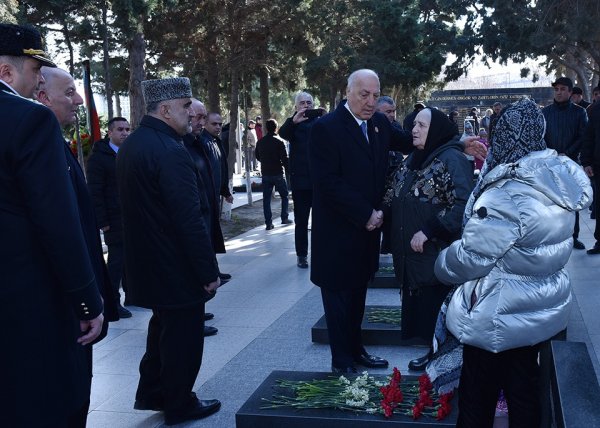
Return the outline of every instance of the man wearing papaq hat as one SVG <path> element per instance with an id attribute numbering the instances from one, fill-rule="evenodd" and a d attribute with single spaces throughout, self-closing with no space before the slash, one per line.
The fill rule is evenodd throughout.
<path id="1" fill-rule="evenodd" d="M 182 137 L 191 131 L 191 121 L 193 117 L 190 82 L 186 77 L 142 81 L 142 89 L 147 111 L 138 128 L 123 142 L 117 157 L 117 181 L 123 216 L 125 270 L 128 282 L 128 298 L 131 304 L 151 309 L 153 314 L 149 322 L 146 352 L 140 363 L 140 376 L 134 409 L 164 411 L 166 424 L 170 425 L 205 417 L 219 410 L 221 403 L 217 400 L 200 401 L 192 391 L 202 360 L 205 301 L 212 297 L 220 284 L 218 267 L 204 216 L 210 214 L 210 207 L 196 168 L 183 143 Z"/>
<path id="2" fill-rule="evenodd" d="M 0 253 L 0 324 L 2 328 L 3 349 L 0 355 L 2 393 L 0 397 L 0 410 L 4 426 L 21 427 L 85 427 L 89 401 L 91 374 L 90 343 L 100 335 L 103 320 L 103 306 L 81 227 L 75 194 L 69 176 L 60 126 L 54 114 L 46 107 L 28 100 L 43 80 L 40 73 L 42 65 L 56 67 L 45 55 L 40 34 L 36 29 L 9 24 L 0 24 L 0 189 L 0 234 L 3 244 Z"/>

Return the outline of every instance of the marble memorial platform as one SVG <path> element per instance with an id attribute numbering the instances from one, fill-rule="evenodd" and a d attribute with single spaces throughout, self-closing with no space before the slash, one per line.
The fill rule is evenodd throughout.
<path id="1" fill-rule="evenodd" d="M 277 386 L 276 381 L 282 379 L 300 381 L 307 381 L 325 379 L 333 374 L 329 373 L 315 372 L 281 371 L 273 371 L 243 405 L 236 414 L 236 428 L 370 428 L 454 427 L 456 423 L 458 399 L 456 395 L 451 401 L 452 411 L 443 421 L 437 421 L 434 417 L 422 416 L 414 421 L 412 417 L 396 414 L 387 420 L 382 414 L 375 415 L 330 409 L 301 409 L 285 408 L 265 409 L 261 408 L 266 404 L 263 398 L 268 399 L 272 398 L 274 393 L 289 394 L 291 390 Z M 417 376 L 403 376 L 404 379 L 416 380 Z"/>
<path id="2" fill-rule="evenodd" d="M 402 345 L 400 325 L 378 322 L 374 323 L 368 322 L 368 316 L 371 309 L 381 308 L 388 309 L 398 309 L 398 306 L 366 306 L 365 313 L 362 324 L 362 336 L 364 345 Z M 311 329 L 311 333 L 312 341 L 316 343 L 321 343 L 328 344 L 329 340 L 325 316 L 323 315 Z"/>

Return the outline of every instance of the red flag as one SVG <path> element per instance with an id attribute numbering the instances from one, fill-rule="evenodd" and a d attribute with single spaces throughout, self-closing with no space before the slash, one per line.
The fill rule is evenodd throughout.
<path id="1" fill-rule="evenodd" d="M 85 96 L 85 100 L 87 116 L 88 131 L 92 139 L 92 143 L 101 139 L 100 125 L 98 116 L 94 101 L 91 85 L 90 64 L 89 60 L 85 60 L 83 63 L 83 79 Z"/>

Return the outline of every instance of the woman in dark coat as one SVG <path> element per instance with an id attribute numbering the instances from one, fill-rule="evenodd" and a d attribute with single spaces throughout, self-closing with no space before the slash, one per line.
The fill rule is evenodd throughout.
<path id="1" fill-rule="evenodd" d="M 446 115 L 435 109 L 425 109 L 417 115 L 412 133 L 415 150 L 399 167 L 393 175 L 391 185 L 386 196 L 386 203 L 391 210 L 392 222 L 392 251 L 396 276 L 402 285 L 402 315 L 401 328 L 403 340 L 429 342 L 433 334 L 438 311 L 449 290 L 436 279 L 433 268 L 439 252 L 460 236 L 463 214 L 466 202 L 472 189 L 472 168 L 465 156 L 454 125 Z M 425 368 L 430 353 L 423 357 L 410 362 L 409 369 L 418 370 Z"/>

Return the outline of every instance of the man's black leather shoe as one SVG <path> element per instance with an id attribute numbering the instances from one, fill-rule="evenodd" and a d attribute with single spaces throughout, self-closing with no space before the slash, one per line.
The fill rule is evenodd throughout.
<path id="1" fill-rule="evenodd" d="M 331 369 L 332 373 L 341 374 L 356 373 L 358 372 L 356 368 L 352 366 L 344 367 L 338 367 L 332 366 Z"/>
<path id="2" fill-rule="evenodd" d="M 293 220 L 289 219 L 283 219 L 281 223 L 283 225 L 293 224 L 294 222 Z"/>
<path id="3" fill-rule="evenodd" d="M 219 277 L 222 282 L 231 280 L 232 277 L 231 274 L 223 273 L 219 273 Z"/>
<path id="4" fill-rule="evenodd" d="M 266 226 L 266 230 L 270 230 L 274 229 L 274 225 L 272 224 L 267 224 Z"/>
<path id="5" fill-rule="evenodd" d="M 205 321 L 210 320 L 212 320 L 214 318 L 214 314 L 212 313 L 205 313 L 204 318 Z"/>
<path id="6" fill-rule="evenodd" d="M 300 268 L 304 269 L 308 268 L 307 256 L 298 256 L 297 261 L 297 266 Z"/>
<path id="7" fill-rule="evenodd" d="M 188 410 L 182 413 L 170 414 L 165 413 L 165 425 L 173 425 L 182 423 L 186 421 L 202 419 L 216 412 L 220 409 L 221 405 L 220 401 L 216 400 L 196 400 L 188 409 Z"/>
<path id="8" fill-rule="evenodd" d="M 205 326 L 204 329 L 204 334 L 203 332 L 204 337 L 212 336 L 217 334 L 218 330 L 217 328 L 210 326 Z"/>
<path id="9" fill-rule="evenodd" d="M 430 350 L 427 354 L 419 358 L 410 361 L 408 365 L 409 370 L 414 371 L 424 371 L 431 358 L 432 354 Z"/>
<path id="10" fill-rule="evenodd" d="M 573 238 L 573 248 L 576 249 L 581 250 L 585 249 L 585 245 L 580 241 L 576 238 Z"/>
<path id="11" fill-rule="evenodd" d="M 369 353 L 365 353 L 355 358 L 355 363 L 362 366 L 370 368 L 387 368 L 389 364 L 388 361 L 382 358 L 368 354 Z"/>
<path id="12" fill-rule="evenodd" d="M 596 242 L 594 246 L 594 247 L 590 248 L 592 249 L 587 250 L 587 254 L 593 255 L 596 254 L 600 254 L 600 242 Z"/>

